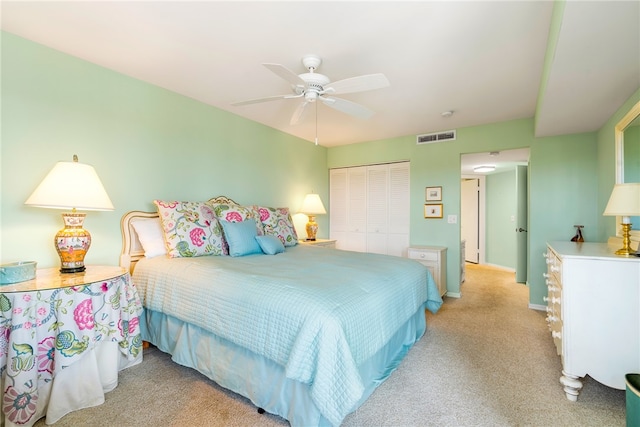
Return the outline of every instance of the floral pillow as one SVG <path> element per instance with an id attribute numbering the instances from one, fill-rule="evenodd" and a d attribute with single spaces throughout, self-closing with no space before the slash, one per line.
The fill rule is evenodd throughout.
<path id="1" fill-rule="evenodd" d="M 168 255 L 173 258 L 182 257 L 194 257 L 208 255 L 223 255 L 223 240 L 222 229 L 212 207 L 205 202 L 186 202 L 154 200 L 163 227 L 165 243 Z"/>
<path id="2" fill-rule="evenodd" d="M 276 208 L 256 206 L 263 226 L 265 235 L 275 235 L 281 240 L 285 247 L 294 246 L 298 243 L 298 237 L 288 208 Z"/>
<path id="3" fill-rule="evenodd" d="M 257 235 L 264 235 L 264 231 L 260 219 L 259 213 L 255 206 L 244 206 L 224 204 L 212 204 L 213 208 L 218 219 L 230 222 L 241 222 L 250 219 L 254 219 L 256 223 Z"/>

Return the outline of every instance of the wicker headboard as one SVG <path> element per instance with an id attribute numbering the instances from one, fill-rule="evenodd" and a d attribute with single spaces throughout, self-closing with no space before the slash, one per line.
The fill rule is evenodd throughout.
<path id="1" fill-rule="evenodd" d="M 132 273 L 137 262 L 144 257 L 144 251 L 137 234 L 132 224 L 137 220 L 152 218 L 159 218 L 158 212 L 130 211 L 123 216 L 121 220 L 121 229 L 123 245 L 120 257 L 120 266 Z M 224 204 L 238 205 L 238 203 L 225 196 L 218 196 L 209 200 L 209 202 Z"/>

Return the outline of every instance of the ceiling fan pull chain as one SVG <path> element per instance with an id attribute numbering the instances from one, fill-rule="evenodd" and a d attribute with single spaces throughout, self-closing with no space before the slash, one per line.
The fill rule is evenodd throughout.
<path id="1" fill-rule="evenodd" d="M 315 103 L 315 144 L 317 147 L 318 143 L 318 103 Z"/>

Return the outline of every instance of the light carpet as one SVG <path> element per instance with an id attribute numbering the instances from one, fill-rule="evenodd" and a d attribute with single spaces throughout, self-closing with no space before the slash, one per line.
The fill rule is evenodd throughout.
<path id="1" fill-rule="evenodd" d="M 446 298 L 442 309 L 436 314 L 427 313 L 427 332 L 387 381 L 381 385 L 361 407 L 345 419 L 343 427 L 378 426 L 400 427 L 409 426 L 625 426 L 625 391 L 608 388 L 587 377 L 577 402 L 568 402 L 559 382 L 561 365 L 545 321 L 545 313 L 528 309 L 528 287 L 515 283 L 514 273 L 495 268 L 468 264 L 465 284 L 461 287 L 462 299 Z M 270 414 L 258 414 L 256 408 L 246 399 L 223 389 L 194 370 L 177 365 L 165 354 L 152 347 L 145 351 L 143 363 L 121 372 L 118 387 L 107 395 L 103 405 L 71 413 L 55 424 L 60 427 L 73 426 L 112 426 L 135 425 L 184 426 L 288 426 L 288 421 Z M 39 420 L 35 426 L 44 427 L 44 420 Z"/>

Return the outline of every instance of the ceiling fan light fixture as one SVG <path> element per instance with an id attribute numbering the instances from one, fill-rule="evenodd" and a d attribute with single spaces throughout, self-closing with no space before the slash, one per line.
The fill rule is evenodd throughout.
<path id="1" fill-rule="evenodd" d="M 309 102 L 315 102 L 318 98 L 318 92 L 311 90 L 306 92 L 305 92 L 304 96 L 306 101 Z"/>
<path id="2" fill-rule="evenodd" d="M 484 165 L 480 166 L 474 167 L 474 172 L 478 173 L 482 173 L 491 172 L 495 170 L 497 168 L 493 165 Z"/>

